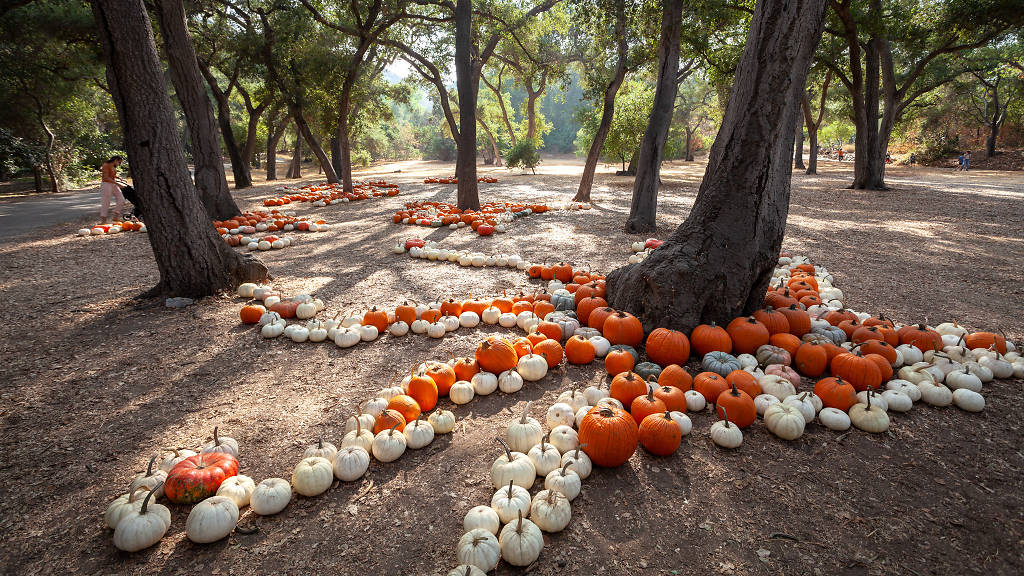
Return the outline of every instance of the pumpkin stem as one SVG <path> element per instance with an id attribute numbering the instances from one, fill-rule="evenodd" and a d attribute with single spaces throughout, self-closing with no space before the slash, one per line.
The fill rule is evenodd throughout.
<path id="1" fill-rule="evenodd" d="M 550 432 L 544 435 L 543 434 L 540 444 L 541 449 L 541 453 L 544 453 L 547 449 L 545 445 L 549 438 L 550 434 Z"/>
<path id="2" fill-rule="evenodd" d="M 716 405 L 716 407 L 722 410 L 726 428 L 729 428 L 730 426 L 726 408 L 723 406 Z"/>
<path id="3" fill-rule="evenodd" d="M 158 453 L 152 456 L 147 466 L 145 477 L 149 477 L 153 474 L 152 470 L 154 463 L 160 454 Z"/>
<path id="4" fill-rule="evenodd" d="M 400 424 L 401 423 L 396 423 L 389 431 L 389 437 L 393 436 L 393 434 L 397 428 Z"/>
<path id="5" fill-rule="evenodd" d="M 575 451 L 575 458 L 579 460 L 579 454 L 582 448 L 588 445 L 589 444 L 584 443 L 583 444 L 579 444 Z"/>
<path id="6" fill-rule="evenodd" d="M 561 471 L 561 476 L 566 476 L 567 471 L 569 467 L 573 464 L 574 464 L 575 460 L 571 459 L 570 459 L 562 466 Z"/>
<path id="7" fill-rule="evenodd" d="M 160 489 L 164 485 L 164 481 L 160 481 L 152 490 L 151 489 L 144 499 L 140 511 L 140 515 L 145 515 L 148 511 L 148 504 L 150 499 L 156 491 Z"/>
<path id="8" fill-rule="evenodd" d="M 216 425 L 213 433 L 214 441 L 214 446 L 218 446 L 220 445 L 218 433 L 218 428 Z"/>
<path id="9" fill-rule="evenodd" d="M 322 437 L 318 437 L 317 443 L 317 447 L 318 449 L 322 449 L 323 445 L 322 441 Z"/>
<path id="10" fill-rule="evenodd" d="M 516 532 L 520 534 L 522 533 L 522 525 L 523 521 L 522 510 L 518 510 L 518 521 L 516 529 Z"/>
<path id="11" fill-rule="evenodd" d="M 510 448 L 504 440 L 499 437 L 496 439 L 505 451 L 508 462 L 512 462 L 513 459 Z"/>
<path id="12" fill-rule="evenodd" d="M 507 489 L 507 498 L 510 503 L 512 500 L 513 490 L 514 484 L 514 480 L 510 480 L 509 485 Z"/>
<path id="13" fill-rule="evenodd" d="M 527 422 L 527 418 L 528 412 L 532 403 L 532 401 L 528 401 L 525 408 L 523 412 L 523 414 L 520 420 L 520 424 L 526 424 Z"/>

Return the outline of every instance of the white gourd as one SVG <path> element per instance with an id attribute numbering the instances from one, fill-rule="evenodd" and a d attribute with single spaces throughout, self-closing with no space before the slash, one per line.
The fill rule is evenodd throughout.
<path id="1" fill-rule="evenodd" d="M 529 457 L 522 452 L 512 451 L 504 441 L 497 439 L 504 451 L 493 463 L 491 469 L 491 475 L 492 485 L 497 489 L 507 485 L 510 481 L 523 488 L 528 489 L 532 486 L 537 475 L 535 467 Z"/>
<path id="2" fill-rule="evenodd" d="M 420 449 L 425 447 L 431 443 L 435 436 L 435 431 L 432 424 L 422 418 L 422 412 L 417 419 L 405 427 L 403 434 L 405 436 L 406 444 L 409 449 Z"/>
<path id="3" fill-rule="evenodd" d="M 528 413 L 532 402 L 528 402 L 525 407 L 521 417 L 512 421 L 509 425 L 506 431 L 506 441 L 510 450 L 516 452 L 528 452 L 531 447 L 539 443 L 543 435 L 543 430 L 540 423 L 535 419 L 529 416 Z"/>
<path id="4" fill-rule="evenodd" d="M 817 416 L 820 422 L 828 429 L 836 431 L 845 431 L 849 429 L 851 424 L 849 417 L 846 412 L 830 407 L 826 407 L 819 411 Z"/>
<path id="5" fill-rule="evenodd" d="M 456 419 L 454 415 L 451 411 L 445 410 L 435 410 L 428 418 L 428 422 L 433 428 L 436 434 L 446 434 L 453 431 Z"/>
<path id="6" fill-rule="evenodd" d="M 250 498 L 250 507 L 254 513 L 261 515 L 271 515 L 276 514 L 283 510 L 290 501 L 292 490 L 291 485 L 288 481 L 281 478 L 268 478 L 257 485 Z"/>
<path id="7" fill-rule="evenodd" d="M 792 441 L 803 435 L 806 423 L 803 415 L 798 408 L 789 404 L 781 403 L 771 405 L 765 412 L 764 421 L 768 430 L 781 439 Z"/>
<path id="8" fill-rule="evenodd" d="M 555 533 L 562 531 L 569 523 L 571 519 L 571 508 L 569 499 L 563 494 L 557 491 L 545 489 L 539 492 L 530 505 L 529 514 L 531 521 L 544 532 Z"/>
<path id="9" fill-rule="evenodd" d="M 569 468 L 575 461 L 570 458 L 567 460 L 563 457 L 564 464 L 559 468 L 552 471 L 545 477 L 544 486 L 545 489 L 561 493 L 570 501 L 576 498 L 579 494 L 581 490 L 582 480 L 575 471 Z M 571 456 L 567 454 L 564 456 Z"/>
<path id="10" fill-rule="evenodd" d="M 491 571 L 497 566 L 501 551 L 499 542 L 495 535 L 481 528 L 477 528 L 465 533 L 460 539 L 457 546 L 457 560 L 460 564 L 475 566 L 485 573 Z"/>
<path id="11" fill-rule="evenodd" d="M 295 491 L 304 497 L 314 497 L 326 492 L 330 487 L 334 480 L 332 461 L 320 456 L 303 458 L 294 468 L 291 480 Z"/>
<path id="12" fill-rule="evenodd" d="M 574 450 L 578 447 L 578 432 L 569 425 L 560 425 L 553 428 L 549 435 L 549 441 L 558 451 L 561 454 Z"/>
<path id="13" fill-rule="evenodd" d="M 530 448 L 527 454 L 534 467 L 537 476 L 546 477 L 547 474 L 560 466 L 561 455 L 557 449 L 551 444 L 546 441 L 547 437 L 542 437 L 540 443 Z"/>
<path id="14" fill-rule="evenodd" d="M 499 538 L 501 557 L 510 565 L 523 567 L 528 566 L 537 560 L 543 548 L 543 536 L 541 530 L 531 521 L 520 516 L 517 521 L 508 524 L 500 531 Z"/>
<path id="15" fill-rule="evenodd" d="M 463 527 L 466 532 L 476 529 L 482 529 L 496 535 L 500 529 L 501 525 L 500 519 L 493 507 L 480 505 L 473 508 L 464 516 Z"/>
<path id="16" fill-rule="evenodd" d="M 239 510 L 234 501 L 226 496 L 213 496 L 202 501 L 193 507 L 188 516 L 185 526 L 186 536 L 195 543 L 211 543 L 227 537 L 234 529 L 239 517 Z"/>
<path id="17" fill-rule="evenodd" d="M 385 463 L 397 460 L 405 451 L 407 446 L 405 437 L 403 433 L 396 433 L 397 425 L 388 430 L 383 430 L 374 436 L 371 448 L 371 452 L 375 459 Z"/>
<path id="18" fill-rule="evenodd" d="M 980 412 L 984 410 L 985 406 L 985 400 L 983 396 L 977 392 L 964 388 L 953 391 L 952 396 L 953 403 L 960 409 L 970 412 Z"/>
<path id="19" fill-rule="evenodd" d="M 473 384 L 467 381 L 456 381 L 451 387 L 449 391 L 449 398 L 455 405 L 463 405 L 468 403 L 473 400 L 475 393 Z"/>
<path id="20" fill-rule="evenodd" d="M 530 514 L 531 496 L 528 490 L 516 485 L 510 480 L 509 484 L 497 490 L 493 495 L 490 503 L 491 507 L 497 514 L 500 521 L 504 524 L 513 521 L 521 514 Z"/>
<path id="21" fill-rule="evenodd" d="M 333 469 L 334 476 L 338 479 L 344 482 L 350 482 L 363 477 L 368 469 L 370 461 L 370 456 L 366 449 L 360 446 L 350 446 L 341 448 L 334 460 Z"/>
<path id="22" fill-rule="evenodd" d="M 563 425 L 572 426 L 575 420 L 575 414 L 576 410 L 572 405 L 559 401 L 554 404 L 548 409 L 546 417 L 546 422 L 549 429 L 553 429 Z"/>
<path id="23" fill-rule="evenodd" d="M 507 394 L 515 393 L 522 389 L 525 382 L 518 372 L 514 370 L 508 370 L 501 373 L 498 377 L 498 388 L 503 392 Z"/>
<path id="24" fill-rule="evenodd" d="M 591 473 L 593 469 L 593 465 L 590 459 L 580 446 L 576 449 L 570 452 L 563 454 L 560 464 L 563 467 L 568 465 L 568 469 L 574 472 L 579 476 L 581 480 L 586 479 Z"/>
<path id="25" fill-rule="evenodd" d="M 475 374 L 472 378 L 471 382 L 475 395 L 486 396 L 498 389 L 498 377 L 491 373 L 482 371 Z"/>
<path id="26" fill-rule="evenodd" d="M 252 478 L 244 475 L 237 475 L 225 479 L 220 485 L 217 490 L 216 495 L 226 497 L 232 500 L 239 509 L 248 506 L 252 493 L 255 489 L 255 483 Z"/>

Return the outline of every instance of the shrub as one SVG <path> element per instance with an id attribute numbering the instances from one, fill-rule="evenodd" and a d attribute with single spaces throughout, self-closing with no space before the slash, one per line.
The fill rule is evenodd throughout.
<path id="1" fill-rule="evenodd" d="M 509 169 L 521 168 L 524 169 L 529 169 L 535 174 L 535 167 L 541 163 L 538 141 L 530 139 L 522 139 L 510 148 L 505 155 L 506 164 Z"/>

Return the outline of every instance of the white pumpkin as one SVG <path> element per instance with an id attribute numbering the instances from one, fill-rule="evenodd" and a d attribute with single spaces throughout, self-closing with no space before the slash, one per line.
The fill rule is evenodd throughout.
<path id="1" fill-rule="evenodd" d="M 249 505 L 250 498 L 255 488 L 255 483 L 252 478 L 244 475 L 237 475 L 225 479 L 220 485 L 217 490 L 216 495 L 226 497 L 232 500 L 239 509 Z"/>
<path id="2" fill-rule="evenodd" d="M 497 566 L 501 551 L 501 547 L 495 535 L 481 527 L 466 532 L 460 539 L 457 546 L 457 561 L 462 565 L 475 566 L 485 573 L 491 571 Z"/>
<path id="3" fill-rule="evenodd" d="M 498 377 L 490 372 L 481 371 L 474 374 L 471 381 L 473 392 L 477 395 L 486 396 L 498 389 Z"/>
<path id="4" fill-rule="evenodd" d="M 461 327 L 473 328 L 480 324 L 481 319 L 479 315 L 471 311 L 466 311 L 459 314 L 458 321 Z"/>
<path id="5" fill-rule="evenodd" d="M 447 331 L 444 325 L 440 322 L 434 322 L 429 325 L 426 332 L 427 336 L 432 338 L 439 339 L 444 337 Z"/>
<path id="6" fill-rule="evenodd" d="M 225 496 L 213 496 L 202 501 L 193 507 L 188 516 L 185 526 L 186 536 L 193 542 L 202 544 L 218 541 L 228 536 L 234 529 L 239 517 L 239 509 L 233 500 Z"/>
<path id="7" fill-rule="evenodd" d="M 292 484 L 296 492 L 307 497 L 314 497 L 327 491 L 334 481 L 333 470 L 333 463 L 326 458 L 317 456 L 303 458 L 295 467 L 292 476 Z"/>
<path id="8" fill-rule="evenodd" d="M 616 399 L 611 397 L 607 397 L 600 400 L 594 407 L 600 407 L 604 406 L 621 409 L 625 409 L 621 402 Z"/>
<path id="9" fill-rule="evenodd" d="M 508 447 L 511 451 L 524 453 L 529 451 L 529 449 L 540 442 L 543 437 L 543 431 L 540 422 L 528 415 L 532 402 L 527 402 L 521 417 L 512 421 L 507 428 L 505 436 Z"/>
<path id="10" fill-rule="evenodd" d="M 341 448 L 354 447 L 359 447 L 369 452 L 372 448 L 374 436 L 370 428 L 363 426 L 363 421 L 361 418 L 356 421 L 356 427 L 349 432 L 342 438 Z"/>
<path id="11" fill-rule="evenodd" d="M 501 557 L 510 565 L 523 567 L 528 566 L 538 559 L 543 547 L 543 536 L 541 530 L 532 521 L 525 519 L 520 515 L 517 521 L 508 524 L 500 531 L 499 538 Z"/>
<path id="12" fill-rule="evenodd" d="M 428 423 L 433 427 L 435 434 L 446 434 L 453 431 L 456 419 L 453 412 L 446 410 L 441 409 L 433 411 L 428 418 Z"/>
<path id="13" fill-rule="evenodd" d="M 817 416 L 820 422 L 828 429 L 836 431 L 844 431 L 848 430 L 851 424 L 849 417 L 846 412 L 830 407 L 826 407 L 819 411 Z"/>
<path id="14" fill-rule="evenodd" d="M 787 440 L 794 440 L 802 436 L 805 428 L 805 421 L 804 416 L 798 408 L 790 404 L 781 403 L 771 405 L 765 412 L 764 417 L 764 421 L 768 430 L 780 438 Z"/>
<path id="15" fill-rule="evenodd" d="M 147 495 L 151 492 L 151 489 L 141 486 L 130 493 L 123 494 L 109 504 L 104 516 L 104 521 L 107 527 L 111 529 L 115 529 L 120 520 L 124 518 L 131 511 L 140 509 L 143 501 Z M 170 519 L 168 515 L 168 524 L 170 523 Z"/>
<path id="16" fill-rule="evenodd" d="M 346 434 L 359 428 L 364 429 L 372 429 L 375 423 L 375 416 L 365 410 L 361 406 L 357 408 L 357 413 L 349 417 L 345 423 L 345 430 Z M 379 403 L 375 401 L 373 406 L 368 407 L 372 409 L 377 409 Z M 383 407 L 378 412 L 387 406 L 387 399 L 383 399 Z"/>
<path id="17" fill-rule="evenodd" d="M 574 470 L 570 470 L 570 467 L 575 461 L 570 458 L 566 460 L 563 456 L 564 463 L 561 467 L 549 472 L 545 478 L 544 485 L 544 489 L 561 493 L 570 501 L 576 498 L 580 494 L 582 481 L 580 477 Z"/>
<path id="18" fill-rule="evenodd" d="M 523 378 L 516 370 L 509 370 L 501 373 L 498 377 L 498 386 L 501 391 L 505 393 L 515 393 L 522 389 L 524 382 Z"/>
<path id="19" fill-rule="evenodd" d="M 239 456 L 239 447 L 237 441 L 230 437 L 218 435 L 218 427 L 215 427 L 212 441 L 208 443 L 201 449 L 201 453 L 226 453 L 232 455 L 237 459 Z"/>
<path id="20" fill-rule="evenodd" d="M 560 394 L 556 402 L 568 404 L 574 413 L 584 406 L 590 404 L 587 399 L 586 395 L 580 390 L 573 389 L 564 392 Z"/>
<path id="21" fill-rule="evenodd" d="M 686 407 L 688 412 L 699 412 L 704 410 L 706 406 L 706 400 L 702 394 L 695 390 L 691 389 L 684 392 L 684 396 L 686 401 Z"/>
<path id="22" fill-rule="evenodd" d="M 980 412 L 984 410 L 985 406 L 985 398 L 979 393 L 966 388 L 961 388 L 952 392 L 952 401 L 960 409 L 970 412 Z"/>
<path id="23" fill-rule="evenodd" d="M 774 396 L 781 401 L 790 396 L 795 395 L 796 391 L 792 382 L 784 377 L 772 374 L 766 374 L 757 378 L 758 382 L 762 389 L 762 393 Z"/>
<path id="24" fill-rule="evenodd" d="M 783 400 L 783 404 L 788 404 L 796 407 L 802 415 L 806 424 L 811 422 L 814 420 L 816 413 L 813 403 L 807 398 L 807 391 L 798 395 L 789 396 Z"/>
<path id="25" fill-rule="evenodd" d="M 433 440 L 435 436 L 435 431 L 432 424 L 422 418 L 422 412 L 421 416 L 405 427 L 403 434 L 405 437 L 407 447 L 411 449 L 420 449 L 430 444 Z"/>
<path id="26" fill-rule="evenodd" d="M 431 324 L 425 320 L 421 319 L 418 319 L 413 321 L 410 325 L 410 330 L 415 334 L 425 334 L 428 330 Z"/>
<path id="27" fill-rule="evenodd" d="M 994 380 L 994 375 L 992 370 L 974 361 L 964 363 L 963 370 L 969 370 L 971 374 L 976 375 L 983 384 L 988 383 Z"/>
<path id="28" fill-rule="evenodd" d="M 586 401 L 586 405 L 594 406 L 602 399 L 610 396 L 609 389 L 602 387 L 598 384 L 589 386 L 583 391 Z"/>
<path id="29" fill-rule="evenodd" d="M 559 491 L 545 489 L 539 492 L 530 505 L 529 514 L 531 521 L 544 532 L 555 533 L 562 531 L 569 523 L 571 519 L 571 508 L 569 499 Z"/>
<path id="30" fill-rule="evenodd" d="M 456 381 L 451 387 L 449 393 L 449 398 L 455 405 L 463 405 L 468 403 L 473 400 L 475 393 L 473 385 L 467 381 Z"/>
<path id="31" fill-rule="evenodd" d="M 516 314 L 509 312 L 500 314 L 498 321 L 499 325 L 505 328 L 511 328 L 517 325 L 517 321 L 518 319 Z"/>
<path id="32" fill-rule="evenodd" d="M 677 411 L 669 411 L 669 417 L 679 426 L 682 436 L 687 436 L 692 430 L 692 423 L 689 417 L 685 413 Z"/>
<path id="33" fill-rule="evenodd" d="M 379 335 L 379 332 L 376 326 L 367 324 L 357 328 L 361 341 L 367 342 L 372 341 L 377 339 Z"/>
<path id="34" fill-rule="evenodd" d="M 338 347 L 345 348 L 353 347 L 361 341 L 361 336 L 359 331 L 357 328 L 343 327 L 336 330 L 334 340 L 335 343 Z"/>
<path id="35" fill-rule="evenodd" d="M 134 493 L 137 489 L 142 488 L 149 490 L 155 490 L 154 499 L 163 496 L 163 482 L 167 479 L 168 472 L 158 468 L 154 469 L 155 463 L 160 454 L 156 454 L 149 460 L 146 471 L 138 475 L 132 480 L 128 488 L 128 493 Z"/>
<path id="36" fill-rule="evenodd" d="M 995 378 L 1000 379 L 1006 379 L 1012 377 L 1014 370 L 1011 363 L 998 357 L 990 356 L 985 356 L 978 359 L 978 364 L 991 370 Z"/>
<path id="37" fill-rule="evenodd" d="M 876 393 L 872 390 L 857 392 L 856 396 L 859 404 L 868 404 L 868 396 L 871 395 L 871 404 L 877 406 L 884 411 L 889 411 L 888 403 L 884 396 Z"/>
<path id="38" fill-rule="evenodd" d="M 384 430 L 375 435 L 372 443 L 371 450 L 372 455 L 380 462 L 391 462 L 397 460 L 405 451 L 407 446 L 406 439 L 403 433 L 396 433 L 397 425 L 388 430 Z"/>
<path id="39" fill-rule="evenodd" d="M 587 405 L 582 407 L 576 412 L 574 420 L 575 426 L 578 428 L 583 419 L 593 406 Z M 603 401 L 604 399 L 600 400 Z"/>
<path id="40" fill-rule="evenodd" d="M 534 466 L 537 476 L 545 477 L 549 472 L 560 467 L 561 455 L 557 449 L 551 444 L 546 441 L 548 437 L 544 436 L 538 444 L 530 448 L 527 455 Z"/>
<path id="41" fill-rule="evenodd" d="M 611 342 L 602 336 L 593 336 L 587 339 L 593 344 L 595 351 L 595 357 L 600 358 L 604 358 L 610 350 Z"/>
<path id="42" fill-rule="evenodd" d="M 291 500 L 292 488 L 289 482 L 281 478 L 268 478 L 259 483 L 251 494 L 249 505 L 253 512 L 260 515 L 271 515 L 276 514 L 283 510 Z"/>
<path id="43" fill-rule="evenodd" d="M 369 453 L 362 446 L 348 446 L 341 449 L 335 458 L 333 464 L 333 473 L 335 477 L 342 481 L 347 482 L 353 481 L 363 477 L 368 469 L 370 458 Z"/>
<path id="44" fill-rule="evenodd" d="M 391 335 L 398 337 L 406 335 L 410 330 L 410 326 L 405 321 L 397 320 L 389 326 L 388 330 Z"/>
<path id="45" fill-rule="evenodd" d="M 170 511 L 164 506 L 151 501 L 155 493 L 151 490 L 141 502 L 138 509 L 133 508 L 124 514 L 115 527 L 113 542 L 118 549 L 128 552 L 135 552 L 149 547 L 157 543 L 168 530 L 170 523 Z"/>
<path id="46" fill-rule="evenodd" d="M 778 398 L 772 395 L 766 394 L 759 394 L 754 399 L 755 408 L 758 415 L 763 417 L 768 408 L 772 405 L 781 402 Z"/>
<path id="47" fill-rule="evenodd" d="M 558 450 L 559 454 L 563 454 L 569 451 L 574 450 L 578 447 L 578 433 L 569 425 L 560 425 L 553 428 L 549 434 L 549 442 Z"/>
<path id="48" fill-rule="evenodd" d="M 875 395 L 869 395 L 867 404 L 856 404 L 849 410 L 849 416 L 852 424 L 859 429 L 871 433 L 882 433 L 889 429 L 889 418 L 887 413 L 874 403 Z"/>
<path id="49" fill-rule="evenodd" d="M 720 447 L 730 449 L 738 448 L 742 444 L 743 438 L 742 432 L 740 428 L 730 423 L 726 414 L 726 418 L 716 422 L 711 426 L 710 432 L 710 436 L 713 442 Z"/>
<path id="50" fill-rule="evenodd" d="M 481 319 L 483 323 L 489 325 L 493 325 L 497 324 L 502 313 L 498 307 L 491 306 L 483 310 L 481 314 Z"/>
<path id="51" fill-rule="evenodd" d="M 463 525 L 465 531 L 468 532 L 475 529 L 482 529 L 496 535 L 500 529 L 501 523 L 499 516 L 493 507 L 480 505 L 469 510 L 464 518 Z"/>
<path id="52" fill-rule="evenodd" d="M 921 393 L 921 399 L 926 403 L 933 406 L 942 407 L 948 406 L 952 404 L 952 392 L 944 385 L 932 379 L 928 381 L 922 381 L 917 385 Z"/>
<path id="53" fill-rule="evenodd" d="M 498 439 L 504 451 L 493 463 L 491 469 L 491 476 L 492 484 L 497 490 L 511 482 L 523 488 L 528 489 L 532 486 L 537 475 L 534 465 L 528 456 L 521 452 L 511 450 L 505 442 Z"/>
<path id="54" fill-rule="evenodd" d="M 493 494 L 490 506 L 497 513 L 498 517 L 503 524 L 515 520 L 520 514 L 524 513 L 529 514 L 531 501 L 531 496 L 528 490 L 516 485 L 510 481 L 509 484 L 499 489 Z"/>
<path id="55" fill-rule="evenodd" d="M 887 410 L 895 412 L 904 413 L 910 411 L 913 406 L 913 401 L 907 394 L 899 390 L 886 390 L 879 395 L 876 395 L 875 398 L 881 398 L 886 402 Z"/>
<path id="56" fill-rule="evenodd" d="M 557 402 L 548 409 L 546 417 L 546 423 L 550 430 L 563 425 L 572 426 L 575 420 L 575 415 L 576 409 L 569 404 L 561 402 Z"/>
<path id="57" fill-rule="evenodd" d="M 915 346 L 908 344 L 900 344 L 896 349 L 902 356 L 904 365 L 912 365 L 917 363 L 923 361 L 923 352 Z"/>
<path id="58" fill-rule="evenodd" d="M 547 360 L 543 356 L 535 354 L 528 354 L 519 359 L 516 370 L 523 380 L 532 382 L 540 380 L 547 374 L 548 368 Z"/>
<path id="59" fill-rule="evenodd" d="M 331 461 L 332 461 L 337 454 L 338 450 L 336 446 L 329 442 L 324 442 L 322 438 L 318 438 L 317 443 L 307 447 L 303 455 L 304 458 L 319 456 Z"/>
<path id="60" fill-rule="evenodd" d="M 456 330 L 460 327 L 460 322 L 459 317 L 450 315 L 446 315 L 441 317 L 438 321 L 444 328 L 446 332 L 452 332 Z"/>
<path id="61" fill-rule="evenodd" d="M 917 385 L 905 380 L 899 379 L 894 379 L 886 382 L 886 389 L 890 391 L 898 391 L 905 394 L 914 402 L 920 400 L 921 396 L 921 392 Z"/>
<path id="62" fill-rule="evenodd" d="M 563 454 L 561 462 L 562 467 L 568 466 L 568 470 L 575 472 L 581 479 L 586 479 L 591 473 L 593 469 L 593 465 L 588 455 L 582 451 L 581 447 L 569 452 Z"/>

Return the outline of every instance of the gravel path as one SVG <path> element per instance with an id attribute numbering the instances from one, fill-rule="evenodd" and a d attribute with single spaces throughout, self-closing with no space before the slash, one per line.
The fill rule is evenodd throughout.
<path id="1" fill-rule="evenodd" d="M 242 472 L 258 479 L 289 476 L 304 447 L 320 435 L 338 443 L 344 419 L 363 400 L 421 361 L 470 354 L 481 336 L 503 329 L 460 330 L 444 340 L 386 338 L 352 348 L 264 340 L 238 323 L 238 299 L 215 297 L 180 311 L 132 298 L 158 280 L 149 245 L 142 234 L 80 239 L 69 236 L 84 219 L 34 231 L 0 245 L 0 296 L 7 320 L 0 324 L 0 354 L 5 360 L 0 398 L 0 573 L 202 574 L 444 574 L 452 565 L 462 517 L 470 507 L 490 501 L 489 468 L 498 451 L 493 439 L 533 399 L 532 416 L 540 418 L 561 391 L 602 379 L 597 366 L 564 368 L 513 396 L 495 394 L 454 409 L 460 421 L 454 433 L 389 465 L 373 464 L 366 478 L 313 499 L 297 498 L 280 516 L 242 518 L 260 531 L 199 547 L 183 537 L 186 511 L 176 508 L 170 532 L 159 545 L 135 555 L 118 554 L 101 522 L 103 510 L 158 448 L 199 445 L 216 425 L 241 443 Z M 737 452 L 721 452 L 708 439 L 711 414 L 693 415 L 694 430 L 676 455 L 661 460 L 640 452 L 625 467 L 598 471 L 586 482 L 567 531 L 551 536 L 533 574 L 649 573 L 654 574 L 1021 574 L 1024 568 L 1019 552 L 1024 536 L 1024 457 L 1017 409 L 1024 400 L 1021 381 L 1004 381 L 985 388 L 989 407 L 981 414 L 923 407 L 893 418 L 891 434 L 838 436 L 816 426 L 797 442 L 781 443 L 756 423 Z M 1023 334 L 1021 271 L 1024 243 L 1024 177 L 1014 174 L 894 168 L 888 192 L 846 191 L 850 167 L 826 163 L 820 176 L 795 175 L 787 246 L 830 268 L 853 308 L 934 322 L 953 319 L 977 328 L 1002 328 L 1019 340 Z M 451 164 L 403 163 L 378 168 L 374 176 L 403 183 L 399 197 L 321 208 L 314 212 L 342 225 L 317 236 L 299 236 L 296 247 L 264 254 L 282 292 L 314 292 L 334 311 L 532 287 L 520 272 L 423 262 L 389 254 L 392 243 L 423 232 L 450 247 L 472 246 L 488 252 L 518 252 L 532 260 L 567 260 L 606 272 L 625 261 L 632 239 L 620 231 L 629 203 L 630 179 L 601 174 L 590 212 L 550 213 L 516 221 L 511 232 L 483 240 L 462 231 L 416 229 L 390 224 L 390 213 L 410 199 L 452 200 L 453 186 L 421 184 L 424 176 L 450 174 Z M 571 198 L 580 168 L 579 160 L 548 159 L 535 177 L 493 170 L 500 183 L 481 186 L 482 199 Z M 665 237 L 691 206 L 703 165 L 667 166 L 659 222 Z M 249 207 L 272 192 L 261 186 L 237 195 Z M 502 564 L 499 574 L 522 574 Z"/>

